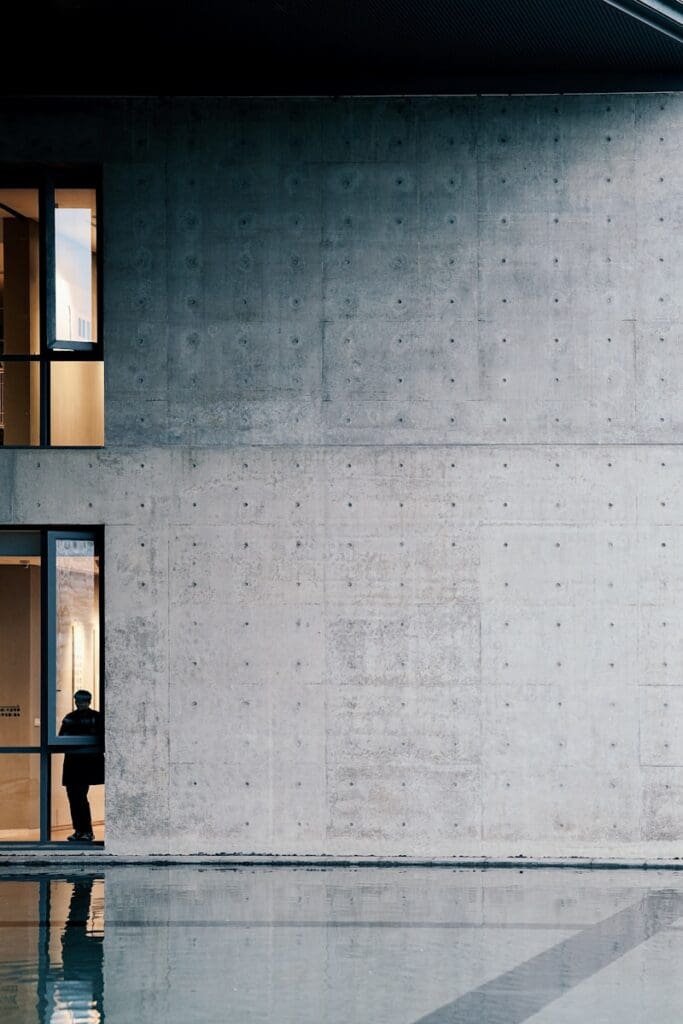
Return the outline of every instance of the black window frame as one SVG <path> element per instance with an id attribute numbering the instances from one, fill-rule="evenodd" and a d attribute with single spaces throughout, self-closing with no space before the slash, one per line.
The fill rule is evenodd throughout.
<path id="1" fill-rule="evenodd" d="M 51 840 L 52 780 L 52 756 L 70 750 L 92 750 L 93 744 L 89 737 L 81 743 L 74 743 L 74 739 L 55 736 L 55 724 L 49 716 L 54 715 L 55 703 L 51 688 L 57 684 L 54 669 L 50 662 L 51 655 L 55 652 L 56 608 L 53 591 L 56 584 L 52 560 L 55 556 L 54 538 L 63 537 L 94 540 L 95 553 L 99 558 L 99 705 L 101 712 L 105 714 L 105 616 L 104 612 L 105 592 L 104 527 L 100 525 L 23 525 L 0 525 L 0 534 L 38 534 L 40 538 L 40 566 L 41 650 L 40 745 L 26 745 L 0 746 L 0 758 L 5 754 L 27 754 L 40 755 L 39 810 L 39 840 L 0 841 L 0 850 L 17 847 L 34 849 L 40 846 L 63 847 L 64 842 Z"/>
<path id="2" fill-rule="evenodd" d="M 39 363 L 40 369 L 39 445 L 2 445 L 9 450 L 24 449 L 36 450 L 55 447 L 62 449 L 75 446 L 53 446 L 51 442 L 51 365 L 57 362 L 102 362 L 104 358 L 103 330 L 102 215 L 102 171 L 100 166 L 91 164 L 32 165 L 0 163 L 0 189 L 34 189 L 38 191 L 39 207 L 39 350 L 38 354 L 0 354 L 0 362 Z M 56 337 L 56 270 L 54 216 L 54 194 L 56 189 L 85 188 L 94 189 L 96 194 L 97 249 L 96 253 L 97 334 L 94 342 L 63 341 Z M 89 448 L 102 446 L 84 445 L 76 448 Z"/>

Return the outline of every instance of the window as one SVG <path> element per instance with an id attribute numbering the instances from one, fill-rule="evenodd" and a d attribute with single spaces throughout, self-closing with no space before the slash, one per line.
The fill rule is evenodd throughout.
<path id="1" fill-rule="evenodd" d="M 0 772 L 0 842 L 65 841 L 74 828 L 67 789 L 62 784 L 65 753 L 73 766 L 74 754 L 88 770 L 101 754 L 102 740 L 97 736 L 59 732 L 64 717 L 74 710 L 74 696 L 80 689 L 91 693 L 91 708 L 103 713 L 101 618 L 102 568 L 102 536 L 99 530 L 25 529 L 0 529 Z M 102 841 L 104 828 L 104 793 L 101 776 L 97 782 L 90 778 L 89 801 L 94 839 Z"/>
<path id="2" fill-rule="evenodd" d="M 101 329 L 101 281 L 98 230 L 100 207 L 97 174 L 93 169 L 32 169 L 0 167 L 0 446 L 101 446 L 104 442 L 104 386 Z"/>

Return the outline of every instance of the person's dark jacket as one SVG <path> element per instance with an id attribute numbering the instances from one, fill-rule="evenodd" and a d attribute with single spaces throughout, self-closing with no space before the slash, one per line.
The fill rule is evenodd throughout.
<path id="1" fill-rule="evenodd" d="M 104 726 L 102 713 L 90 708 L 75 710 L 65 716 L 59 730 L 59 736 L 94 736 L 99 738 L 98 750 L 77 751 L 67 750 L 64 757 L 62 780 L 62 786 L 79 784 L 100 785 L 104 783 L 104 756 L 102 749 L 104 738 Z"/>

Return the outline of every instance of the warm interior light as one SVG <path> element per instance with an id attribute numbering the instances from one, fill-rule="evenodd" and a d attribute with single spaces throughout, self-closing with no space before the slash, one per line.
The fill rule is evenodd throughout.
<path id="1" fill-rule="evenodd" d="M 72 697 L 78 689 L 86 688 L 83 681 L 84 659 L 84 639 L 82 622 L 72 622 Z"/>

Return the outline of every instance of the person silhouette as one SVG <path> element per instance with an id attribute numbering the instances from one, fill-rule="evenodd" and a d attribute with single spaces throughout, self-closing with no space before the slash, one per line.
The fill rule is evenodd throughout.
<path id="1" fill-rule="evenodd" d="M 59 736 L 95 736 L 99 741 L 97 750 L 90 749 L 81 751 L 69 750 L 65 751 L 62 776 L 62 785 L 66 788 L 74 831 L 66 840 L 73 842 L 91 842 L 94 838 L 93 834 L 91 812 L 87 795 L 90 785 L 104 785 L 104 757 L 103 750 L 104 728 L 103 715 L 90 707 L 92 696 L 89 691 L 80 689 L 74 695 L 76 709 L 65 716 L 59 730 Z"/>

